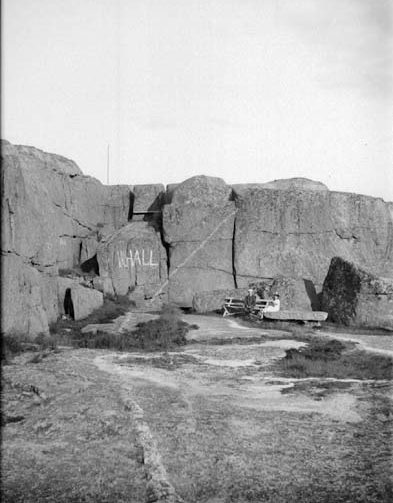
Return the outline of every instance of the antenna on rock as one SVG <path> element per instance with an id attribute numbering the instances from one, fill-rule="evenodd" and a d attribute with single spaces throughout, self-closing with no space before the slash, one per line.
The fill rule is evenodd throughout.
<path id="1" fill-rule="evenodd" d="M 110 146 L 108 143 L 107 148 L 107 185 L 109 185 L 109 172 L 110 156 Z"/>

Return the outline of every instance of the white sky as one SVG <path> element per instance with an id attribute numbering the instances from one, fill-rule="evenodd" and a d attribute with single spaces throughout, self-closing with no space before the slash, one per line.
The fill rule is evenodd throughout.
<path id="1" fill-rule="evenodd" d="M 278 178 L 301 176 L 323 181 L 331 189 L 369 194 L 393 201 L 392 84 L 392 0 L 2 0 L 2 137 L 14 143 L 30 145 L 74 159 L 84 172 L 106 182 L 107 143 L 111 148 L 110 183 L 172 183 L 199 174 L 223 177 L 228 183 L 263 182 Z"/>

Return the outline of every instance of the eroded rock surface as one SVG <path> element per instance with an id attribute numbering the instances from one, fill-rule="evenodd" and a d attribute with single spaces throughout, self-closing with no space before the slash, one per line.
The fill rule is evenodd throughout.
<path id="1" fill-rule="evenodd" d="M 334 257 L 323 285 L 322 298 L 322 309 L 328 312 L 329 320 L 342 324 L 385 328 L 393 330 L 393 279 L 377 277 L 352 263 L 339 257 Z"/>

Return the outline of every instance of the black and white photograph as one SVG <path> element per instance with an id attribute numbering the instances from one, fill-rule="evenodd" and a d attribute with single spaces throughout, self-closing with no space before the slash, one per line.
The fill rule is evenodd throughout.
<path id="1" fill-rule="evenodd" d="M 393 491 L 393 0 L 1 0 L 1 503 L 392 503 Z"/>

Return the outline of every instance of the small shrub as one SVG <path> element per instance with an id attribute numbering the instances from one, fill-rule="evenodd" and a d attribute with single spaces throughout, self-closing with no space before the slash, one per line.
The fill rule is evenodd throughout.
<path id="1" fill-rule="evenodd" d="M 342 379 L 348 378 L 359 379 L 384 379 L 391 380 L 393 371 L 393 360 L 388 356 L 370 353 L 365 351 L 355 350 L 348 351 L 348 345 L 336 340 L 320 341 L 322 340 L 311 340 L 307 347 L 287 350 L 284 358 L 278 362 L 278 366 L 286 376 L 299 378 L 312 377 L 332 377 Z"/>
<path id="2" fill-rule="evenodd" d="M 34 340 L 34 342 L 38 345 L 41 350 L 49 349 L 53 350 L 56 349 L 57 345 L 57 340 L 53 337 L 49 335 L 43 333 L 39 334 L 38 334 Z"/>
<path id="3" fill-rule="evenodd" d="M 10 361 L 13 357 L 23 352 L 24 351 L 23 340 L 24 339 L 21 335 L 17 334 L 2 334 L 1 360 L 6 363 Z"/>
<path id="4" fill-rule="evenodd" d="M 166 350 L 186 344 L 185 334 L 193 327 L 181 319 L 181 311 L 176 307 L 169 305 L 163 307 L 159 318 L 138 324 L 135 331 L 115 334 L 102 332 L 84 334 L 78 333 L 73 333 L 73 344 L 77 347 L 90 348 L 113 349 L 121 351 L 140 349 L 148 351 L 162 350 Z"/>

